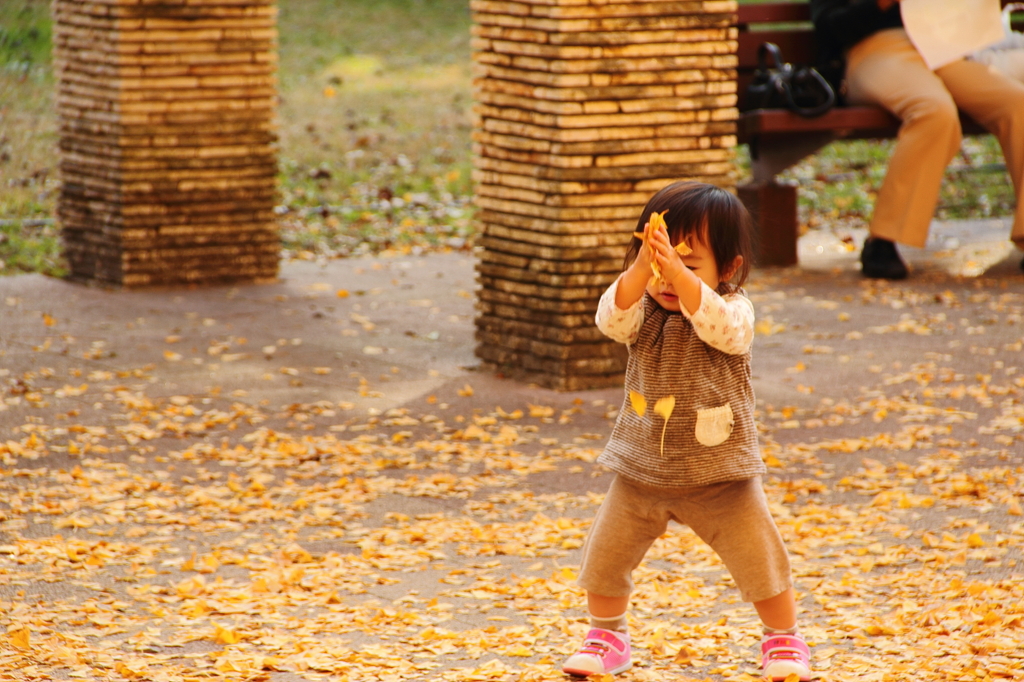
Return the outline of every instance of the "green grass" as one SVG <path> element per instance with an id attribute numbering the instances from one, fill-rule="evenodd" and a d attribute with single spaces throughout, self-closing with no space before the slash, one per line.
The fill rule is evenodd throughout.
<path id="1" fill-rule="evenodd" d="M 53 83 L 50 67 L 50 28 L 49 3 L 41 0 L 1 0 L 0 5 L 0 264 L 0 274 L 37 271 L 60 276 L 65 270 L 60 254 L 59 236 L 52 220 L 57 183 L 55 159 L 57 139 L 52 90 Z"/>
<path id="2" fill-rule="evenodd" d="M 834 142 L 780 175 L 783 181 L 797 184 L 801 231 L 865 226 L 870 217 L 876 194 L 883 180 L 895 140 Z M 965 137 L 960 152 L 947 169 L 936 213 L 937 219 L 948 220 L 1008 216 L 1013 214 L 1015 197 L 998 142 L 992 135 Z M 741 148 L 738 158 L 741 181 L 749 175 L 749 162 L 745 149 Z"/>
<path id="3" fill-rule="evenodd" d="M 280 0 L 280 216 L 286 257 L 325 258 L 390 250 L 466 249 L 472 242 L 470 13 L 467 0 Z M 57 138 L 50 59 L 49 0 L 0 0 L 0 262 L 0 274 L 34 271 L 60 275 L 64 268 L 53 218 L 57 188 Z M 785 177 L 799 184 L 803 229 L 831 229 L 839 225 L 864 224 L 893 143 L 835 143 L 787 172 Z M 971 217 L 1008 214 L 1015 200 L 993 138 L 970 138 L 947 174 L 939 217 Z"/>
<path id="4" fill-rule="evenodd" d="M 467 0 L 292 0 L 280 3 L 282 195 L 282 235 L 286 250 L 304 257 L 341 255 L 395 249 L 467 248 L 472 230 L 470 210 L 470 19 Z"/>
<path id="5" fill-rule="evenodd" d="M 10 70 L 24 73 L 30 71 L 34 66 L 49 64 L 50 54 L 51 24 L 49 18 L 49 3 L 29 0 L 6 0 L 0 7 L 0 63 Z"/>

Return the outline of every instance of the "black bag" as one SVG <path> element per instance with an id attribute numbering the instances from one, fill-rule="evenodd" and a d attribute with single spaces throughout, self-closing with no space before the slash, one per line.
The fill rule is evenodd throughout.
<path id="1" fill-rule="evenodd" d="M 822 115 L 836 104 L 836 96 L 834 90 L 822 75 L 812 67 L 784 63 L 779 47 L 773 43 L 767 42 L 760 45 L 758 51 L 758 67 L 746 92 L 742 110 L 747 111 L 757 109 L 784 108 L 807 118 Z M 769 54 L 773 62 L 770 67 L 767 62 Z"/>

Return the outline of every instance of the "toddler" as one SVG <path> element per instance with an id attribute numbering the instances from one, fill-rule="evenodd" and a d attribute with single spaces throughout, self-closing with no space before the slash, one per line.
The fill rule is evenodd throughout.
<path id="1" fill-rule="evenodd" d="M 581 649 L 564 662 L 562 671 L 574 675 L 616 674 L 632 667 L 626 614 L 632 585 L 631 574 L 655 539 L 666 531 L 669 520 L 688 525 L 721 556 L 746 601 L 752 602 L 763 623 L 762 664 L 765 677 L 779 681 L 794 673 L 802 680 L 810 680 L 809 649 L 797 629 L 796 607 L 788 557 L 762 490 L 761 475 L 766 472 L 758 446 L 750 371 L 751 344 L 754 333 L 754 308 L 740 287 L 749 272 L 751 245 L 749 214 L 735 196 L 713 185 L 680 181 L 659 191 L 646 205 L 626 255 L 624 271 L 601 298 L 595 321 L 604 334 L 629 346 L 624 401 L 608 443 L 598 461 L 617 473 L 587 537 L 578 582 L 586 590 L 591 628 Z"/>

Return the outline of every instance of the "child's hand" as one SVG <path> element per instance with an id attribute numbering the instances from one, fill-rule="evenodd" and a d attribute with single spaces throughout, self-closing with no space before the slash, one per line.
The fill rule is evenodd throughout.
<path id="1" fill-rule="evenodd" d="M 647 240 L 643 240 L 637 257 L 630 268 L 637 268 L 638 272 L 645 275 L 649 279 L 653 274 L 652 262 L 654 255 Z M 643 232 L 647 232 L 648 224 L 645 224 Z"/>
<path id="2" fill-rule="evenodd" d="M 683 272 L 688 270 L 680 255 L 672 245 L 666 229 L 662 228 L 654 232 L 650 239 L 653 258 L 659 266 L 664 280 L 671 282 L 677 279 Z"/>

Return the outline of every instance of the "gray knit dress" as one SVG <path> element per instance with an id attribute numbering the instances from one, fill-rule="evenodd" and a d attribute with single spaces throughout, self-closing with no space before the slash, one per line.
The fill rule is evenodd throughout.
<path id="1" fill-rule="evenodd" d="M 751 382 L 750 351 L 734 355 L 717 350 L 700 339 L 691 321 L 681 313 L 665 310 L 646 293 L 643 298 L 644 320 L 637 338 L 629 345 L 623 404 L 609 441 L 598 461 L 626 478 L 647 485 L 662 487 L 686 487 L 753 478 L 767 472 L 761 457 L 754 417 L 754 396 Z M 653 408 L 657 401 L 667 396 L 675 397 L 675 406 L 667 423 Z M 631 404 L 630 390 L 645 397 L 647 407 L 642 418 Z"/>

